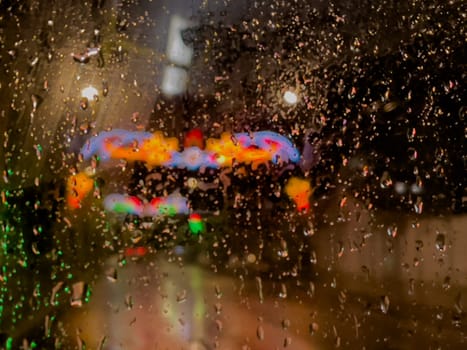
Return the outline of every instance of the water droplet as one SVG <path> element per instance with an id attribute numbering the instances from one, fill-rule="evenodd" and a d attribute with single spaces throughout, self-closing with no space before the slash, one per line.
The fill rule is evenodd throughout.
<path id="1" fill-rule="evenodd" d="M 364 165 L 362 169 L 362 174 L 365 178 L 366 177 L 370 174 L 370 169 L 368 165 Z"/>
<path id="2" fill-rule="evenodd" d="M 108 269 L 106 273 L 106 278 L 111 282 L 115 283 L 117 280 L 117 272 L 116 268 L 112 267 Z"/>
<path id="3" fill-rule="evenodd" d="M 287 330 L 290 326 L 290 320 L 286 319 L 283 319 L 281 323 L 281 325 L 283 329 L 283 330 Z"/>
<path id="4" fill-rule="evenodd" d="M 64 283 L 65 282 L 59 281 L 52 289 L 52 291 L 50 299 L 50 303 L 51 305 L 55 305 L 56 304 L 55 297 L 58 292 L 62 287 Z"/>
<path id="5" fill-rule="evenodd" d="M 370 272 L 369 268 L 365 265 L 363 265 L 361 266 L 361 270 L 365 275 L 366 279 L 369 280 L 370 276 Z"/>
<path id="6" fill-rule="evenodd" d="M 395 238 L 397 236 L 397 232 L 398 228 L 397 227 L 395 224 L 393 224 L 387 228 L 387 232 L 388 236 L 393 237 L 391 238 Z"/>
<path id="7" fill-rule="evenodd" d="M 408 128 L 407 133 L 407 138 L 409 142 L 413 142 L 415 138 L 416 134 L 417 133 L 416 128 Z"/>
<path id="8" fill-rule="evenodd" d="M 48 315 L 46 315 L 44 324 L 45 336 L 48 337 L 50 336 L 50 332 L 52 327 L 52 318 Z"/>
<path id="9" fill-rule="evenodd" d="M 450 276 L 446 276 L 443 281 L 443 285 L 442 286 L 444 290 L 446 290 L 450 289 L 451 285 L 451 280 Z"/>
<path id="10" fill-rule="evenodd" d="M 310 262 L 313 264 L 317 264 L 317 256 L 315 251 L 313 250 L 312 249 L 310 256 Z"/>
<path id="11" fill-rule="evenodd" d="M 415 247 L 418 252 L 421 252 L 423 248 L 424 245 L 422 240 L 416 240 L 415 243 Z"/>
<path id="12" fill-rule="evenodd" d="M 454 307 L 456 312 L 459 314 L 463 314 L 463 309 L 462 300 L 462 295 L 460 292 L 456 295 Z"/>
<path id="13" fill-rule="evenodd" d="M 418 195 L 422 194 L 424 191 L 424 187 L 423 182 L 420 177 L 421 176 L 417 176 L 416 182 L 411 185 L 410 190 L 413 194 Z"/>
<path id="14" fill-rule="evenodd" d="M 392 180 L 390 176 L 388 171 L 384 171 L 381 177 L 380 182 L 380 186 L 382 189 L 386 189 L 392 186 Z"/>
<path id="15" fill-rule="evenodd" d="M 383 106 L 383 108 L 384 112 L 388 113 L 394 111 L 398 106 L 398 102 L 394 101 L 392 101 L 387 103 Z"/>
<path id="16" fill-rule="evenodd" d="M 186 290 L 183 290 L 178 293 L 177 293 L 176 297 L 176 301 L 179 303 L 181 303 L 185 301 L 186 301 L 187 297 L 187 294 Z"/>
<path id="17" fill-rule="evenodd" d="M 338 295 L 338 299 L 340 304 L 344 304 L 346 302 L 347 296 L 345 292 L 346 291 L 340 291 Z"/>
<path id="18" fill-rule="evenodd" d="M 417 159 L 418 157 L 418 153 L 416 149 L 412 147 L 409 147 L 407 153 L 410 160 L 412 160 L 412 161 Z"/>
<path id="19" fill-rule="evenodd" d="M 102 350 L 104 349 L 106 345 L 107 337 L 106 335 L 103 335 L 100 340 L 99 342 L 98 349 L 98 350 Z"/>
<path id="20" fill-rule="evenodd" d="M 455 314 L 454 314 L 451 321 L 453 326 L 457 328 L 460 328 L 462 325 L 462 320 L 461 315 Z"/>
<path id="21" fill-rule="evenodd" d="M 281 239 L 280 244 L 280 250 L 278 251 L 278 255 L 283 258 L 289 257 L 288 256 L 287 242 L 285 240 Z"/>
<path id="22" fill-rule="evenodd" d="M 216 303 L 215 302 L 214 307 L 216 314 L 219 314 L 217 315 L 221 314 L 222 310 L 222 305 L 219 301 L 218 303 Z"/>
<path id="23" fill-rule="evenodd" d="M 281 289 L 280 287 L 279 297 L 283 299 L 287 298 L 287 288 L 285 284 L 283 283 L 281 283 Z"/>
<path id="24" fill-rule="evenodd" d="M 417 197 L 417 200 L 415 204 L 414 205 L 414 209 L 416 214 L 422 214 L 423 210 L 423 202 L 421 197 Z"/>
<path id="25" fill-rule="evenodd" d="M 283 347 L 285 348 L 289 346 L 289 344 L 290 346 L 292 342 L 292 338 L 290 337 L 286 337 L 284 338 Z"/>
<path id="26" fill-rule="evenodd" d="M 86 345 L 84 341 L 81 337 L 80 335 L 81 331 L 80 329 L 77 329 L 76 334 L 76 339 L 78 347 L 78 350 L 82 350 L 86 349 Z"/>
<path id="27" fill-rule="evenodd" d="M 193 350 L 206 350 L 208 349 L 206 345 L 204 345 L 201 341 L 197 340 L 193 340 L 189 342 L 188 349 Z"/>
<path id="28" fill-rule="evenodd" d="M 217 319 L 215 322 L 216 326 L 218 332 L 221 332 L 223 329 L 223 324 L 221 320 Z"/>
<path id="29" fill-rule="evenodd" d="M 305 228 L 303 232 L 305 237 L 309 237 L 314 235 L 315 234 L 315 230 L 312 224 L 311 224 L 306 228 Z"/>
<path id="30" fill-rule="evenodd" d="M 72 294 L 70 304 L 74 307 L 81 307 L 83 303 L 83 297 L 85 290 L 85 283 L 81 281 L 77 282 L 72 285 Z"/>
<path id="31" fill-rule="evenodd" d="M 260 340 L 264 340 L 264 330 L 262 326 L 260 324 L 257 328 L 256 334 L 258 339 Z"/>
<path id="32" fill-rule="evenodd" d="M 312 322 L 309 326 L 309 331 L 310 335 L 314 335 L 319 329 L 319 327 L 318 323 L 314 322 Z"/>
<path id="33" fill-rule="evenodd" d="M 309 284 L 309 288 L 307 292 L 308 295 L 312 298 L 314 296 L 315 292 L 315 285 L 314 283 L 310 281 Z"/>
<path id="34" fill-rule="evenodd" d="M 381 296 L 380 306 L 380 310 L 383 312 L 381 313 L 387 314 L 389 309 L 390 304 L 390 300 L 388 296 L 386 295 L 382 297 Z"/>
<path id="35" fill-rule="evenodd" d="M 415 291 L 415 281 L 412 277 L 410 280 L 409 278 L 409 287 L 408 294 L 410 295 L 414 295 Z"/>
<path id="36" fill-rule="evenodd" d="M 38 249 L 37 242 L 33 242 L 31 248 L 34 254 L 36 255 L 40 255 L 40 251 Z"/>
<path id="37" fill-rule="evenodd" d="M 338 244 L 338 255 L 337 253 L 338 258 L 342 257 L 342 256 L 344 252 L 344 245 L 342 241 L 339 241 Z"/>
<path id="38" fill-rule="evenodd" d="M 335 342 L 334 344 L 335 348 L 339 348 L 341 345 L 341 338 L 340 336 L 336 336 L 335 338 Z"/>
<path id="39" fill-rule="evenodd" d="M 442 233 L 438 233 L 436 237 L 435 244 L 436 247 L 438 251 L 443 252 L 444 252 L 446 248 L 445 243 L 445 235 Z"/>
<path id="40" fill-rule="evenodd" d="M 263 303 L 263 292 L 262 281 L 261 277 L 256 277 L 256 284 L 258 292 L 258 296 L 259 296 L 260 303 Z"/>
<path id="41" fill-rule="evenodd" d="M 217 298 L 220 299 L 222 296 L 222 291 L 220 289 L 219 285 L 216 284 L 215 287 L 215 293 Z"/>
<path id="42" fill-rule="evenodd" d="M 126 295 L 124 302 L 126 307 L 127 307 L 128 310 L 131 310 L 133 307 L 133 302 L 132 297 L 129 293 L 128 295 Z"/>

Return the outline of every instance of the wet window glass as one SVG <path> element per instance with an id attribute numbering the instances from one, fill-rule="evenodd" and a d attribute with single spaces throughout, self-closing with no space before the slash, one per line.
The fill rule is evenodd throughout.
<path id="1" fill-rule="evenodd" d="M 465 259 L 467 215 L 466 106 L 466 7 L 463 1 L 320 1 L 100 0 L 76 1 L 2 0 L 0 8 L 0 349 L 414 349 L 460 349 L 465 347 L 467 266 Z"/>

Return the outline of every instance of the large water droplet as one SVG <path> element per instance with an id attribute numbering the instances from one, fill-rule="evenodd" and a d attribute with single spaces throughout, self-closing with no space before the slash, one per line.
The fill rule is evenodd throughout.
<path id="1" fill-rule="evenodd" d="M 106 273 L 106 276 L 109 281 L 115 283 L 117 280 L 117 272 L 116 268 L 112 267 L 108 269 Z"/>
<path id="2" fill-rule="evenodd" d="M 259 296 L 260 303 L 263 303 L 263 290 L 262 281 L 261 277 L 256 277 L 256 284 L 258 292 L 258 296 Z"/>
<path id="3" fill-rule="evenodd" d="M 305 237 L 313 236 L 315 234 L 315 230 L 312 224 L 309 224 L 309 226 L 305 228 L 303 232 Z"/>
<path id="4" fill-rule="evenodd" d="M 387 232 L 388 236 L 393 237 L 391 238 L 395 238 L 397 236 L 397 232 L 398 230 L 397 225 L 393 224 L 391 225 L 387 228 Z"/>
<path id="5" fill-rule="evenodd" d="M 451 280 L 450 276 L 446 276 L 443 281 L 443 285 L 442 285 L 444 290 L 446 290 L 450 289 L 451 285 Z"/>
<path id="6" fill-rule="evenodd" d="M 340 291 L 338 295 L 338 299 L 340 304 L 344 304 L 345 303 L 347 299 L 347 295 L 345 291 Z"/>
<path id="7" fill-rule="evenodd" d="M 444 252 L 446 248 L 445 243 L 445 235 L 442 233 L 438 233 L 436 237 L 435 244 L 436 247 L 438 251 L 443 252 Z"/>
<path id="8" fill-rule="evenodd" d="M 128 295 L 126 295 L 125 299 L 124 303 L 125 301 L 125 305 L 129 311 L 130 310 L 133 308 L 133 302 L 132 297 L 129 293 Z"/>
<path id="9" fill-rule="evenodd" d="M 384 171 L 381 177 L 380 182 L 380 186 L 382 189 L 386 189 L 392 186 L 392 180 L 388 171 Z"/>
<path id="10" fill-rule="evenodd" d="M 177 293 L 176 297 L 176 301 L 179 303 L 181 303 L 185 301 L 186 301 L 187 297 L 187 294 L 186 290 L 183 290 L 178 293 Z"/>
<path id="11" fill-rule="evenodd" d="M 281 287 L 279 293 L 279 297 L 284 299 L 287 298 L 287 288 L 285 284 L 283 283 L 281 283 Z"/>
<path id="12" fill-rule="evenodd" d="M 76 338 L 78 349 L 78 350 L 82 350 L 86 349 L 86 345 L 84 341 L 81 337 L 80 332 L 81 334 L 81 330 L 79 329 L 77 329 L 76 332 Z"/>
<path id="13" fill-rule="evenodd" d="M 409 287 L 408 294 L 410 295 L 414 295 L 415 291 L 415 281 L 412 277 L 409 281 Z"/>
<path id="14" fill-rule="evenodd" d="M 214 307 L 216 314 L 219 314 L 217 315 L 221 314 L 222 310 L 222 305 L 219 301 L 219 303 L 215 303 L 214 306 Z"/>
<path id="15" fill-rule="evenodd" d="M 420 214 L 422 214 L 423 210 L 423 202 L 421 197 L 417 197 L 417 200 L 414 206 L 415 213 Z"/>
<path id="16" fill-rule="evenodd" d="M 260 324 L 257 328 L 256 334 L 258 339 L 260 340 L 264 340 L 264 330 L 262 326 Z"/>
<path id="17" fill-rule="evenodd" d="M 338 244 L 338 255 L 337 253 L 338 258 L 342 257 L 342 256 L 344 252 L 344 245 L 342 241 L 339 241 Z"/>
<path id="18" fill-rule="evenodd" d="M 310 281 L 309 284 L 309 288 L 307 292 L 308 295 L 312 298 L 314 296 L 315 292 L 315 285 L 314 283 Z"/>
<path id="19" fill-rule="evenodd" d="M 310 335 L 314 335 L 319 329 L 319 327 L 318 323 L 314 322 L 312 322 L 309 326 L 309 331 Z"/>
<path id="20" fill-rule="evenodd" d="M 462 295 L 460 292 L 456 295 L 454 307 L 456 312 L 461 315 L 462 313 L 463 315 L 463 309 L 462 300 Z"/>
<path id="21" fill-rule="evenodd" d="M 98 349 L 99 350 L 104 350 L 104 349 L 106 345 L 107 340 L 107 336 L 105 335 L 103 335 L 100 340 L 99 342 Z"/>
<path id="22" fill-rule="evenodd" d="M 380 306 L 380 310 L 383 312 L 381 313 L 387 314 L 389 309 L 390 304 L 390 300 L 388 296 L 386 295 L 382 297 L 381 296 Z"/>
<path id="23" fill-rule="evenodd" d="M 220 299 L 222 296 L 222 291 L 220 289 L 219 285 L 216 284 L 215 287 L 215 293 L 217 298 Z"/>
<path id="24" fill-rule="evenodd" d="M 361 268 L 361 270 L 364 274 L 366 278 L 366 280 L 369 280 L 370 276 L 370 272 L 369 268 L 365 265 L 362 265 Z"/>
<path id="25" fill-rule="evenodd" d="M 421 252 L 424 245 L 422 240 L 416 240 L 415 243 L 415 247 L 418 252 Z"/>
<path id="26" fill-rule="evenodd" d="M 310 256 L 310 262 L 313 264 L 317 264 L 317 256 L 315 251 L 313 250 L 312 249 Z"/>
<path id="27" fill-rule="evenodd" d="M 85 283 L 81 281 L 77 282 L 72 285 L 72 294 L 70 304 L 74 307 L 81 307 L 83 303 L 83 297 L 85 289 Z"/>
<path id="28" fill-rule="evenodd" d="M 409 147 L 407 153 L 408 151 L 408 156 L 411 161 L 412 159 L 412 161 L 417 159 L 418 157 L 418 153 L 416 149 L 412 147 Z"/>

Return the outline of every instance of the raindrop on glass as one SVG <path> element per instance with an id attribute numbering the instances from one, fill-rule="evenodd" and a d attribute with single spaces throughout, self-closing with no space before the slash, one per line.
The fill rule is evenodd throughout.
<path id="1" fill-rule="evenodd" d="M 386 295 L 382 297 L 381 296 L 380 305 L 380 309 L 382 313 L 387 314 L 389 309 L 390 304 L 390 300 L 388 296 Z"/>
<path id="2" fill-rule="evenodd" d="M 83 297 L 85 290 L 85 283 L 81 281 L 77 282 L 72 285 L 72 294 L 70 304 L 74 307 L 81 307 L 83 303 Z"/>
<path id="3" fill-rule="evenodd" d="M 380 186 L 382 189 L 386 189 L 392 186 L 392 181 L 388 171 L 384 171 L 381 177 L 380 182 Z"/>
<path id="4" fill-rule="evenodd" d="M 260 324 L 257 328 L 256 334 L 258 339 L 260 340 L 264 340 L 264 330 L 262 326 Z"/>
<path id="5" fill-rule="evenodd" d="M 444 290 L 446 290 L 450 289 L 451 285 L 451 280 L 450 276 L 446 276 L 443 281 L 443 282 L 442 286 Z"/>
<path id="6" fill-rule="evenodd" d="M 287 298 L 287 288 L 285 284 L 283 283 L 281 283 L 280 291 L 279 293 L 279 297 L 283 299 Z"/>
<path id="7" fill-rule="evenodd" d="M 393 224 L 387 228 L 387 232 L 388 236 L 393 237 L 391 238 L 395 238 L 397 236 L 397 232 L 398 228 L 397 227 L 395 224 Z"/>
<path id="8" fill-rule="evenodd" d="M 261 277 L 256 277 L 256 284 L 258 292 L 258 294 L 260 302 L 261 304 L 263 301 L 263 290 L 262 281 Z"/>
<path id="9" fill-rule="evenodd" d="M 108 280 L 115 283 L 117 280 L 117 272 L 116 268 L 112 267 L 108 269 L 106 273 L 107 280 Z"/>
<path id="10" fill-rule="evenodd" d="M 445 241 L 445 235 L 442 233 L 438 233 L 436 237 L 435 244 L 436 247 L 438 251 L 443 252 L 444 252 L 446 248 Z"/>
<path id="11" fill-rule="evenodd" d="M 310 256 L 310 262 L 313 264 L 317 264 L 317 256 L 315 251 L 313 250 L 312 249 Z"/>

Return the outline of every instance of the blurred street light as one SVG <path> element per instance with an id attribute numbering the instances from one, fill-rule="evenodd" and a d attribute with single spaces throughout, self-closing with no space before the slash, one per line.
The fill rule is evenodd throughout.
<path id="1" fill-rule="evenodd" d="M 84 98 L 89 99 L 87 100 L 91 101 L 96 99 L 98 95 L 98 92 L 96 88 L 92 86 L 88 86 L 82 90 L 81 96 Z"/>
<path id="2" fill-rule="evenodd" d="M 293 105 L 297 103 L 298 101 L 298 97 L 296 93 L 290 90 L 288 90 L 284 93 L 283 97 L 284 101 L 288 104 Z"/>

